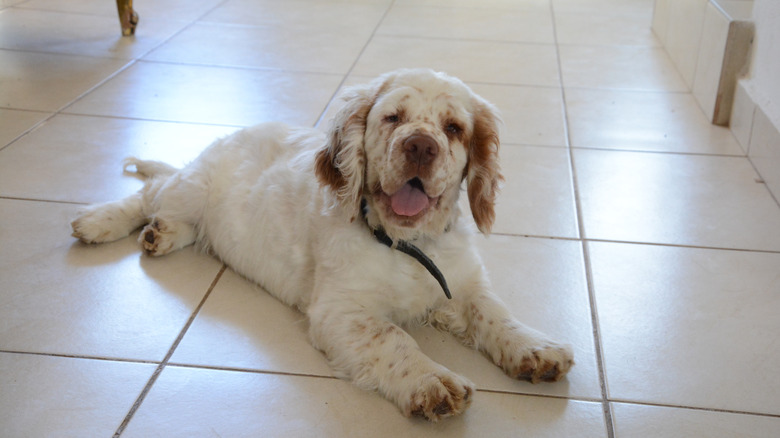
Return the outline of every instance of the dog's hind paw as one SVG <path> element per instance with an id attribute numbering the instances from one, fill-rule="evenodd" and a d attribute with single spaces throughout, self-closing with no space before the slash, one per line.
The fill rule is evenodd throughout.
<path id="1" fill-rule="evenodd" d="M 161 256 L 189 245 L 195 241 L 195 235 L 194 228 L 190 225 L 180 222 L 175 222 L 156 219 L 144 227 L 139 236 L 138 240 L 146 254 L 150 256 Z"/>
<path id="2" fill-rule="evenodd" d="M 115 220 L 108 211 L 98 209 L 87 210 L 79 217 L 71 222 L 72 236 L 77 238 L 85 243 L 94 244 L 114 241 L 127 236 L 129 233 L 128 227 L 123 222 Z"/>

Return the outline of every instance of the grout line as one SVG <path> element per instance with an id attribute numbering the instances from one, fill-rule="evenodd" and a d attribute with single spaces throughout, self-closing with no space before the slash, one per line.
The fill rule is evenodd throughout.
<path id="1" fill-rule="evenodd" d="M 10 350 L 0 349 L 0 353 L 10 354 L 25 355 L 50 357 L 74 359 L 89 360 L 108 362 L 117 362 L 137 364 L 147 364 L 156 365 L 161 362 L 156 361 L 136 359 L 119 358 L 99 356 L 81 355 L 77 354 L 55 353 L 37 352 L 17 350 Z"/>
<path id="2" fill-rule="evenodd" d="M 395 6 L 395 0 L 392 0 L 378 21 L 375 27 L 347 71 L 343 75 L 341 82 L 337 86 L 328 102 L 325 106 L 313 125 L 313 127 L 317 127 L 324 122 L 328 123 L 328 120 L 323 120 L 329 109 L 334 103 L 334 102 L 341 94 L 342 89 L 346 81 L 349 77 L 370 43 L 373 41 L 377 31 L 382 24 L 389 12 Z"/>
<path id="3" fill-rule="evenodd" d="M 199 304 L 193 312 L 188 320 L 171 346 L 163 360 L 158 366 L 136 400 L 113 436 L 115 438 L 119 438 L 143 402 L 161 373 L 165 368 L 176 349 L 202 308 L 228 266 L 223 264 L 210 285 Z"/>
<path id="4" fill-rule="evenodd" d="M 593 275 L 588 242 L 583 242 L 582 247 L 585 274 L 589 300 L 591 309 L 591 318 L 594 341 L 594 348 L 596 359 L 602 397 L 602 407 L 606 424 L 608 438 L 615 438 L 615 430 L 610 401 L 604 361 L 604 355 L 601 337 L 601 332 L 593 279 Z M 581 225 L 581 232 L 585 231 Z"/>
<path id="5" fill-rule="evenodd" d="M 79 95 L 56 110 L 46 120 L 40 123 L 44 123 L 48 121 L 76 103 L 80 101 L 88 95 L 111 80 L 115 78 L 130 68 L 137 63 L 137 58 L 129 60 L 122 66 Z"/>
<path id="6" fill-rule="evenodd" d="M 651 246 L 719 251 L 730 251 L 754 253 L 769 254 L 780 254 L 780 250 L 772 250 L 749 248 L 739 248 L 696 245 L 656 242 L 590 238 L 530 234 L 506 232 L 494 232 L 490 235 L 498 236 L 569 241 L 587 243 L 599 243 L 622 244 Z M 91 202 L 43 199 L 0 195 L 0 200 L 31 202 L 84 206 L 91 205 Z"/>
<path id="7" fill-rule="evenodd" d="M 168 366 L 173 367 L 203 370 L 231 372 L 276 376 L 311 378 L 338 381 L 349 383 L 349 381 L 333 376 L 303 373 L 253 369 L 247 368 L 224 366 L 198 365 L 194 364 L 174 363 L 169 362 Z M 545 394 L 530 392 L 491 389 L 483 388 L 476 388 L 478 392 L 497 394 L 555 399 L 595 403 L 601 403 L 601 398 L 583 397 L 564 395 Z"/>
<path id="8" fill-rule="evenodd" d="M 338 378 L 339 377 L 317 374 L 269 370 L 264 370 L 253 368 L 200 364 L 192 364 L 177 362 L 169 362 L 168 366 L 172 367 L 209 370 L 215 371 L 238 372 L 256 374 L 264 374 L 290 376 L 320 378 L 324 379 L 343 380 Z"/>
<path id="9" fill-rule="evenodd" d="M 601 391 L 601 400 L 604 423 L 608 438 L 615 438 L 615 430 L 605 373 L 604 356 L 601 339 L 601 333 L 598 316 L 592 270 L 588 243 L 585 239 L 585 232 L 576 169 L 571 144 L 571 134 L 569 130 L 569 124 L 567 108 L 566 89 L 562 72 L 560 50 L 558 42 L 554 3 L 550 1 L 550 12 L 552 16 L 553 35 L 555 42 L 556 59 L 558 64 L 558 76 L 560 87 L 563 117 L 564 135 L 568 148 L 569 168 L 572 181 L 572 186 L 578 232 L 581 244 L 586 282 L 591 313 L 592 332 L 599 379 L 599 384 Z"/>
<path id="10" fill-rule="evenodd" d="M 139 63 L 168 65 L 220 69 L 242 70 L 258 72 L 273 73 L 285 73 L 307 75 L 336 76 L 340 76 L 344 73 L 296 69 L 278 67 L 264 66 L 257 66 L 241 64 L 217 63 L 210 63 L 194 61 L 167 60 L 149 59 L 137 59 Z"/>
<path id="11" fill-rule="evenodd" d="M 49 113 L 47 117 L 41 120 L 6 144 L 0 147 L 0 152 L 39 128 L 55 117 L 62 113 L 67 113 L 65 111 L 94 91 L 130 68 L 140 61 L 144 57 L 168 42 L 173 38 L 192 26 L 199 20 L 229 0 L 223 0 L 215 5 L 171 35 L 146 51 L 129 59 L 74 54 L 11 49 L 0 49 L 0 51 L 4 50 L 8 50 L 25 53 L 40 53 L 53 55 L 83 57 L 121 61 L 127 62 L 126 63 L 85 91 L 59 108 Z"/>
<path id="12" fill-rule="evenodd" d="M 477 391 L 480 392 L 492 394 L 501 394 L 506 395 L 530 397 L 551 399 L 582 402 L 597 403 L 601 402 L 601 398 L 580 397 L 574 396 L 562 395 L 546 394 L 527 392 L 521 392 L 500 390 L 488 389 L 479 389 L 478 387 Z"/>
<path id="13" fill-rule="evenodd" d="M 63 52 L 47 50 L 38 48 L 20 48 L 6 47 L 4 48 L 0 48 L 0 51 L 5 52 L 27 53 L 32 54 L 50 55 L 62 57 L 87 58 L 99 60 L 111 60 L 119 62 L 128 62 L 133 61 L 136 57 L 122 57 L 106 56 L 84 53 Z M 30 111 L 42 111 L 40 110 L 34 110 L 26 109 Z M 32 9 L 24 9 L 28 11 Z"/>
<path id="14" fill-rule="evenodd" d="M 44 125 L 58 115 L 67 108 L 77 102 L 96 89 L 126 70 L 134 64 L 136 60 L 130 60 L 116 70 L 76 97 L 62 106 L 55 110 L 50 112 L 46 117 L 39 121 L 9 142 L 5 146 L 0 147 L 0 151 L 4 150 Z"/>
<path id="15" fill-rule="evenodd" d="M 723 247 L 696 245 L 680 244 L 657 242 L 637 241 L 591 238 L 584 238 L 560 236 L 553 236 L 529 234 L 495 232 L 490 235 L 513 237 L 570 241 L 586 243 L 604 243 L 655 246 L 673 248 L 698 249 L 702 250 L 723 251 L 731 251 L 770 254 L 780 254 L 780 250 L 769 250 L 761 249 L 739 248 Z"/>
<path id="16" fill-rule="evenodd" d="M 40 199 L 24 197 L 20 197 L 0 195 L 0 199 L 7 200 L 19 201 L 38 202 L 51 203 L 58 204 L 79 205 L 81 206 L 88 205 L 91 203 L 75 201 L 55 200 Z"/>
<path id="17" fill-rule="evenodd" d="M 422 40 L 443 41 L 447 41 L 484 43 L 506 45 L 546 46 L 551 47 L 557 44 L 550 42 L 532 41 L 507 40 L 483 38 L 467 38 L 457 37 L 435 36 L 409 35 L 407 34 L 381 33 L 375 36 L 386 38 L 393 38 L 409 40 Z"/>
<path id="18" fill-rule="evenodd" d="M 63 112 L 68 108 L 79 102 L 89 94 L 127 70 L 142 60 L 143 57 L 151 53 L 167 43 L 195 24 L 200 19 L 219 7 L 228 0 L 223 0 L 206 11 L 202 14 L 185 25 L 183 27 L 144 52 L 133 57 L 127 64 L 92 87 L 56 111 L 55 115 Z"/>
<path id="19" fill-rule="evenodd" d="M 571 146 L 572 150 L 611 152 L 627 153 L 646 154 L 672 156 L 695 157 L 735 158 L 746 158 L 745 154 L 712 153 L 702 152 L 672 151 L 653 150 L 641 149 L 617 148 L 603 147 L 579 146 Z"/>
<path id="20" fill-rule="evenodd" d="M 604 239 L 593 239 L 583 238 L 582 241 L 586 243 L 605 243 L 626 244 L 641 245 L 677 248 L 695 249 L 719 251 L 729 251 L 746 252 L 770 254 L 780 254 L 780 250 L 768 250 L 758 249 L 736 248 L 708 246 L 677 244 L 651 242 L 631 241 L 627 241 Z"/>
<path id="21" fill-rule="evenodd" d="M 499 86 L 523 88 L 546 89 L 559 89 L 560 85 L 548 85 L 525 83 L 515 83 L 492 81 L 469 80 L 469 81 L 464 80 L 462 81 L 468 85 L 476 85 Z M 351 77 L 363 79 L 367 81 L 378 77 L 374 74 L 356 74 Z"/>
<path id="22" fill-rule="evenodd" d="M 53 111 L 49 112 L 48 116 L 38 122 L 8 143 L 0 148 L 0 151 L 4 150 L 44 125 L 60 114 L 66 109 L 82 99 L 90 93 L 128 69 L 137 62 L 135 60 L 130 60 L 113 72 L 99 81 L 94 85 L 70 101 L 66 102 L 64 105 Z M 78 55 L 66 55 L 69 56 L 80 56 Z M 107 60 L 111 58 L 103 58 Z"/>
<path id="23" fill-rule="evenodd" d="M 14 137 L 9 141 L 4 144 L 0 144 L 0 152 L 4 150 L 9 147 L 17 141 L 23 137 L 36 130 L 57 114 L 51 111 L 32 110 L 12 108 L 0 108 L 6 110 L 10 111 L 14 111 L 36 113 L 44 115 L 45 113 L 45 116 L 29 127 Z"/>
<path id="24" fill-rule="evenodd" d="M 736 410 L 730 409 L 701 407 L 681 405 L 648 402 L 625 400 L 617 399 L 613 399 L 612 402 L 617 403 L 636 406 L 645 406 L 676 409 L 681 409 L 705 412 L 723 413 L 739 415 L 746 415 L 773 418 L 780 418 L 780 414 L 765 413 L 761 412 Z"/>
<path id="25" fill-rule="evenodd" d="M 168 366 L 172 367 L 216 371 L 233 372 L 264 375 L 296 377 L 321 379 L 337 381 L 350 382 L 334 376 L 292 372 L 265 370 L 237 367 L 204 365 L 177 363 L 170 363 L 169 361 Z M 565 395 L 543 394 L 531 392 L 515 391 L 480 388 L 476 388 L 479 392 L 495 394 L 516 395 L 531 397 L 547 398 L 554 399 L 598 403 L 602 402 L 600 398 L 580 397 Z"/>
<path id="26" fill-rule="evenodd" d="M 615 87 L 593 86 L 566 86 L 566 88 L 570 90 L 604 92 L 621 92 L 639 94 L 652 94 L 675 95 L 679 95 L 683 96 L 687 95 L 691 95 L 691 91 L 659 89 L 637 88 Z"/>
<path id="27" fill-rule="evenodd" d="M 239 129 L 245 127 L 244 125 L 218 123 L 185 121 L 179 120 L 158 119 L 141 117 L 135 117 L 123 115 L 94 114 L 64 111 L 63 111 L 59 114 L 68 116 L 81 117 L 100 118 L 116 120 L 135 121 L 158 123 L 188 125 L 198 126 L 217 127 L 235 128 Z"/>

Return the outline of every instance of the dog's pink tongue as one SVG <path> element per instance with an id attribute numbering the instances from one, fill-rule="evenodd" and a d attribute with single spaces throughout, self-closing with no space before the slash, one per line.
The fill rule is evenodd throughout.
<path id="1" fill-rule="evenodd" d="M 403 216 L 413 216 L 417 214 L 429 205 L 429 198 L 423 191 L 407 183 L 401 189 L 391 196 L 391 207 L 396 214 Z"/>

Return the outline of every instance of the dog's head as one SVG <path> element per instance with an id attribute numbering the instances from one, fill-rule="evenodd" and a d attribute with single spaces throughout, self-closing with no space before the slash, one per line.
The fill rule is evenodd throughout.
<path id="1" fill-rule="evenodd" d="M 382 226 L 392 238 L 410 239 L 425 235 L 437 235 L 445 230 L 459 214 L 457 204 L 461 183 L 465 179 L 472 214 L 480 231 L 488 235 L 494 220 L 494 203 L 498 184 L 501 178 L 498 162 L 499 143 L 497 126 L 498 118 L 495 108 L 473 92 L 458 79 L 428 70 L 399 70 L 383 75 L 367 85 L 350 88 L 345 95 L 346 105 L 335 117 L 325 146 L 316 156 L 315 171 L 320 182 L 334 191 L 341 204 L 352 212 L 353 219 L 359 217 L 362 199 L 366 201 L 368 222 L 372 226 Z"/>

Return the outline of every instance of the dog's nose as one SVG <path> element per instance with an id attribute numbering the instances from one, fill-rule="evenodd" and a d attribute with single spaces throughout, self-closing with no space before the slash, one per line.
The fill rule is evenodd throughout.
<path id="1" fill-rule="evenodd" d="M 403 144 L 403 149 L 409 162 L 415 162 L 422 166 L 428 165 L 435 159 L 439 152 L 439 147 L 437 143 L 434 139 L 426 135 L 416 134 L 407 138 Z"/>

